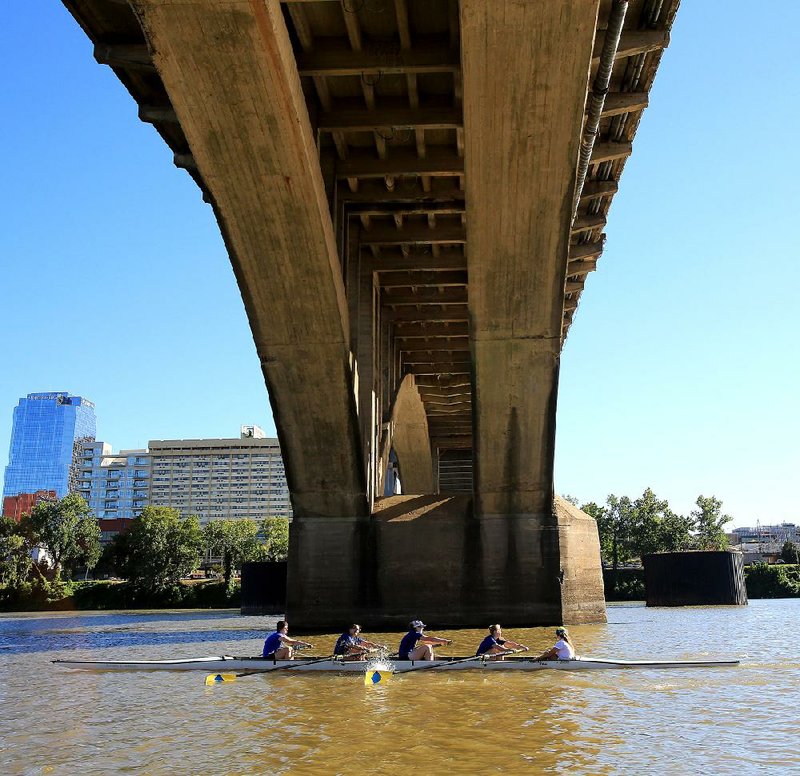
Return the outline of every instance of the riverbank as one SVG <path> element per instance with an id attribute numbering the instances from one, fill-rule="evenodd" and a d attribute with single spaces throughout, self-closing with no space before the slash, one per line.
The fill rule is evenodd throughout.
<path id="1" fill-rule="evenodd" d="M 226 590 L 224 582 L 216 580 L 183 580 L 178 587 L 158 594 L 145 594 L 135 589 L 127 582 L 116 580 L 98 580 L 94 581 L 77 581 L 45 584 L 28 584 L 14 591 L 0 591 L 5 593 L 0 600 L 0 611 L 7 612 L 42 611 L 136 610 L 145 609 L 216 609 L 239 608 L 241 600 L 241 592 L 238 581 L 231 591 Z"/>
<path id="2" fill-rule="evenodd" d="M 123 581 L 113 580 L 64 582 L 57 584 L 28 584 L 13 592 L 0 590 L 0 612 L 43 611 L 65 611 L 165 609 L 196 609 L 239 608 L 241 604 L 241 590 L 237 580 L 232 591 L 226 590 L 223 582 L 216 580 L 185 580 L 176 588 L 157 595 L 144 595 Z M 747 593 L 749 600 L 800 597 L 800 566 L 756 564 L 745 569 Z M 640 601 L 645 599 L 644 573 L 641 569 L 624 568 L 617 571 L 616 584 L 611 569 L 604 569 L 604 577 L 606 601 L 610 603 Z"/>

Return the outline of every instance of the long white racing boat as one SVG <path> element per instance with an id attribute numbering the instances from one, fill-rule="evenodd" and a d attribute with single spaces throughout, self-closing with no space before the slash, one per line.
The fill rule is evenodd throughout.
<path id="1" fill-rule="evenodd" d="M 269 672 L 277 670 L 284 672 L 363 672 L 378 665 L 390 665 L 396 673 L 409 669 L 529 671 L 546 669 L 569 670 L 657 669 L 732 667 L 739 664 L 738 660 L 713 661 L 709 660 L 674 660 L 670 661 L 638 660 L 618 660 L 584 657 L 571 660 L 539 661 L 533 658 L 511 657 L 501 661 L 461 657 L 444 658 L 432 661 L 368 660 L 344 660 L 321 657 L 306 657 L 293 660 L 277 660 L 253 657 L 212 656 L 191 659 L 103 661 L 79 660 L 52 660 L 54 664 L 67 668 L 97 671 L 147 671 L 160 670 L 177 671 L 198 670 L 208 672 Z"/>

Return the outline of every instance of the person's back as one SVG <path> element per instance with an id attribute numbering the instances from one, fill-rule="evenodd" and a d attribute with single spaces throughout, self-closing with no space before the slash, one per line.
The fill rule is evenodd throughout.
<path id="1" fill-rule="evenodd" d="M 409 653 L 413 651 L 422 636 L 416 629 L 411 629 L 402 639 L 398 651 L 398 658 L 401 660 L 409 660 Z"/>
<path id="2" fill-rule="evenodd" d="M 558 627 L 555 632 L 557 640 L 553 647 L 552 647 L 534 659 L 539 661 L 556 660 L 570 660 L 575 659 L 576 655 L 573 643 L 566 628 L 564 627 Z"/>
<path id="3" fill-rule="evenodd" d="M 492 634 L 486 636 L 480 644 L 476 652 L 476 657 L 486 654 L 496 647 L 502 646 L 505 642 L 505 640 L 497 640 Z"/>
<path id="4" fill-rule="evenodd" d="M 570 660 L 575 658 L 575 651 L 571 644 L 563 638 L 561 638 L 554 644 L 554 650 L 556 651 L 557 659 L 562 660 Z"/>
<path id="5" fill-rule="evenodd" d="M 278 649 L 280 649 L 282 645 L 280 632 L 276 630 L 268 635 L 264 643 L 264 646 L 262 654 L 263 657 L 272 657 Z"/>
<path id="6" fill-rule="evenodd" d="M 362 641 L 361 639 L 347 631 L 340 636 L 337 641 L 334 648 L 334 654 L 336 655 L 343 656 L 348 654 L 355 648 L 359 647 Z"/>
<path id="7" fill-rule="evenodd" d="M 453 643 L 449 640 L 429 635 L 424 633 L 425 624 L 419 620 L 413 620 L 409 625 L 409 631 L 402 639 L 398 651 L 399 660 L 434 660 L 434 646 Z"/>

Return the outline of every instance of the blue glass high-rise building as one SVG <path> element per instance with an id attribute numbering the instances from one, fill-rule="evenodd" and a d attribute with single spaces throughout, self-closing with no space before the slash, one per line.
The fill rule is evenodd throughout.
<path id="1" fill-rule="evenodd" d="M 23 493 L 32 493 L 38 490 L 54 490 L 59 498 L 78 488 L 83 441 L 94 441 L 96 433 L 96 420 L 93 402 L 65 392 L 29 393 L 14 409 L 9 458 L 9 463 L 5 470 L 3 496 L 13 496 Z"/>

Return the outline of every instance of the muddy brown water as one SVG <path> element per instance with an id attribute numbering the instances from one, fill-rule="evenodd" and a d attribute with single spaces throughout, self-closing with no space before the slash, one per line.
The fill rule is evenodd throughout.
<path id="1" fill-rule="evenodd" d="M 608 624 L 570 628 L 580 655 L 637 659 L 741 659 L 739 668 L 558 672 L 426 672 L 395 677 L 385 685 L 366 687 L 360 675 L 300 674 L 249 677 L 207 688 L 202 672 L 101 673 L 70 671 L 51 665 L 52 658 L 153 659 L 221 654 L 256 655 L 275 617 L 240 617 L 234 612 L 135 612 L 12 614 L 0 616 L 0 774 L 404 774 L 412 772 L 460 774 L 507 773 L 738 773 L 800 772 L 800 600 L 754 601 L 745 608 L 648 609 L 637 604 L 608 606 Z M 470 654 L 484 634 L 483 630 L 440 632 L 455 643 L 441 654 Z M 507 630 L 505 635 L 540 650 L 553 643 L 552 629 Z M 336 635 L 307 637 L 327 655 Z M 401 633 L 376 637 L 396 648 Z"/>

